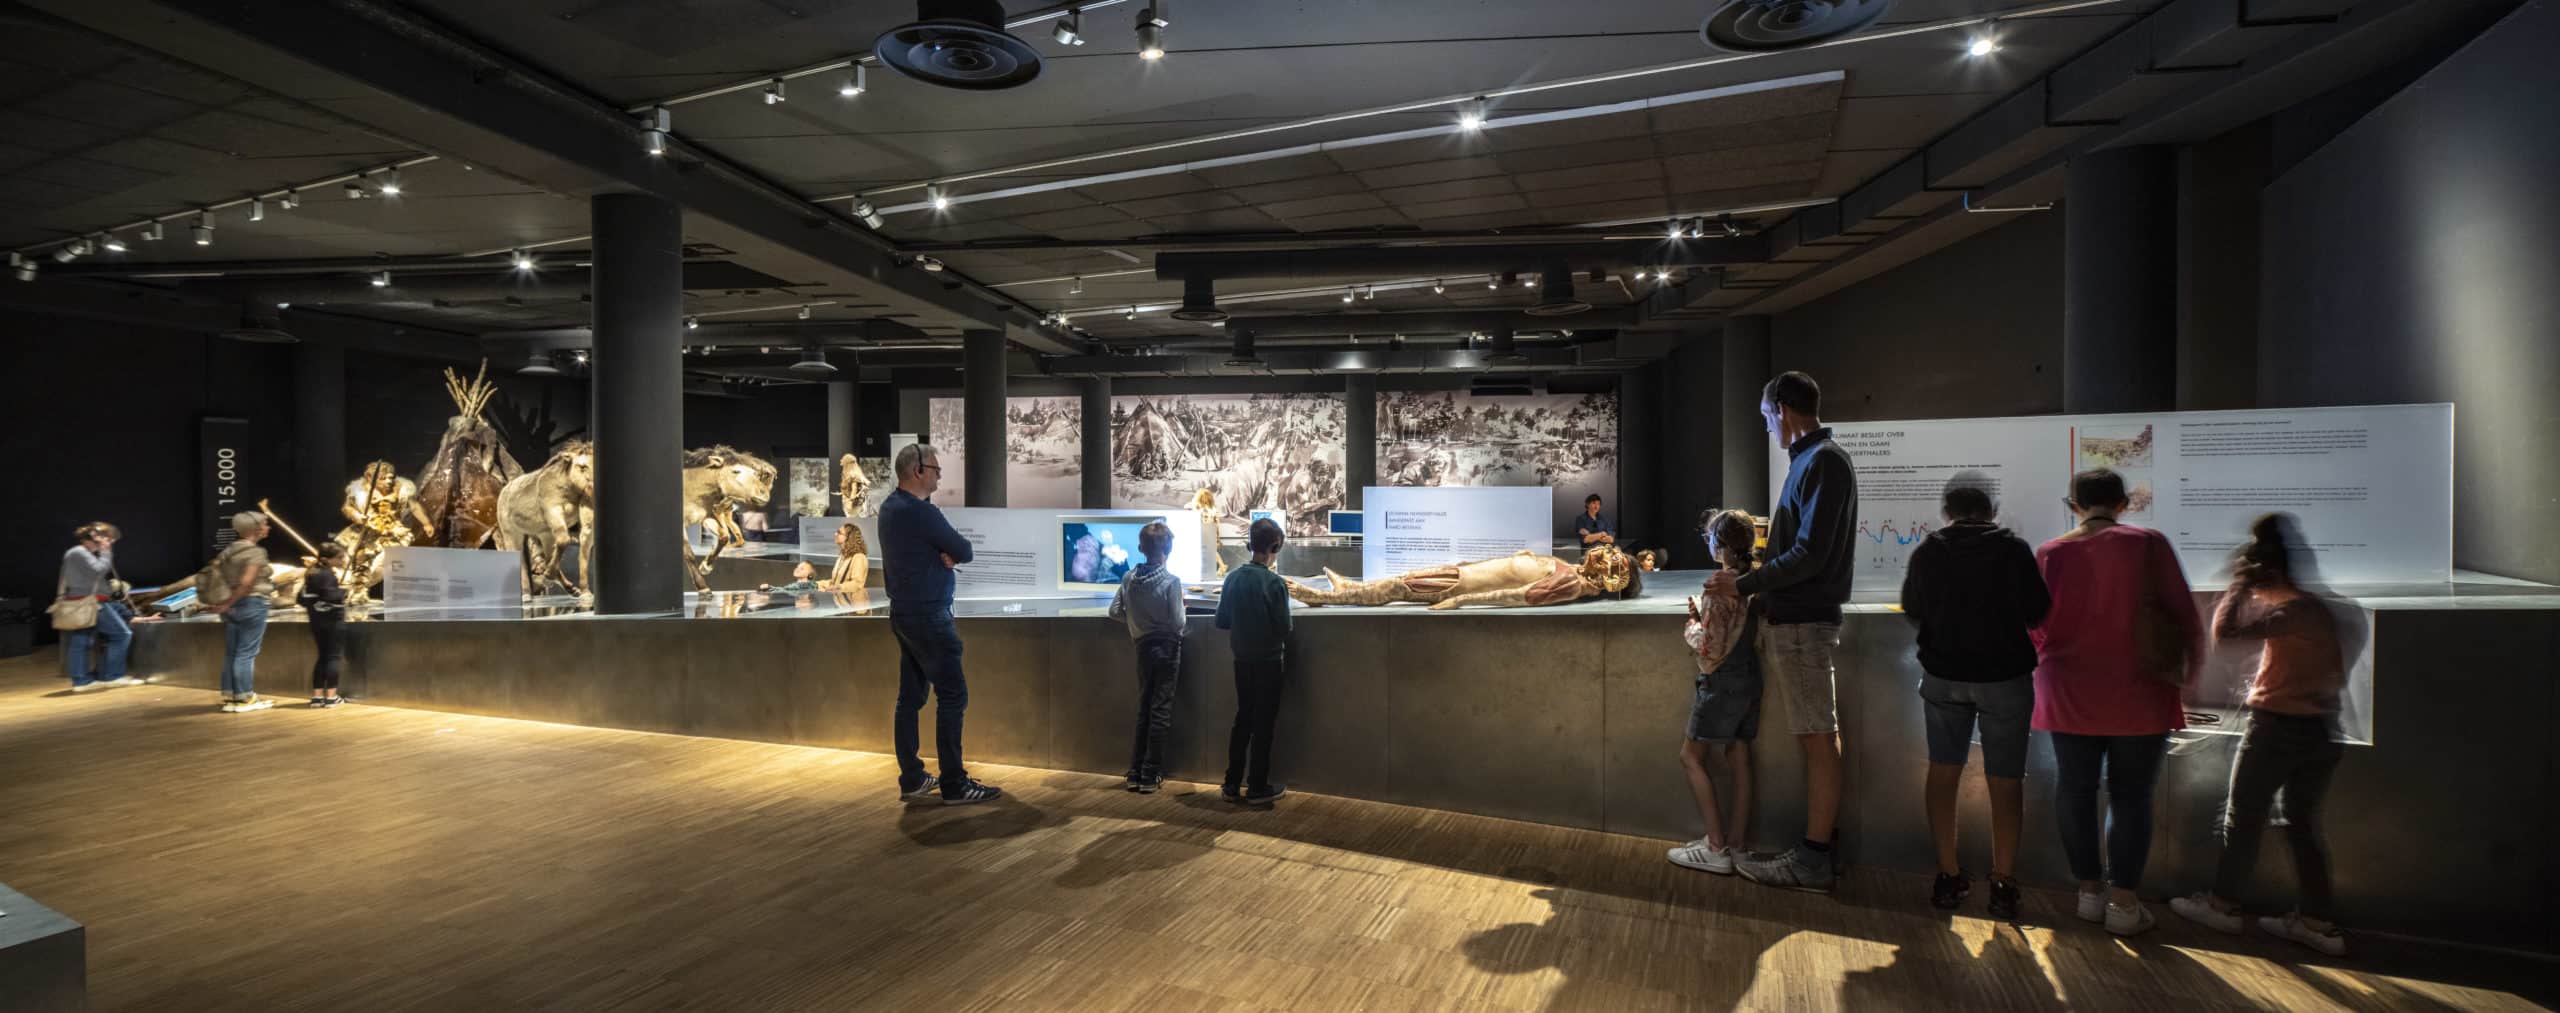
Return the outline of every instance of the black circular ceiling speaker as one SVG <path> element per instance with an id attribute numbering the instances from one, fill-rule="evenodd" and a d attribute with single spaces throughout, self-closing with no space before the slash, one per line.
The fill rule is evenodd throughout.
<path id="1" fill-rule="evenodd" d="M 1000 90 L 1026 84 L 1038 76 L 1042 59 L 1032 46 L 1004 31 L 1004 9 L 1001 0 L 918 0 L 918 21 L 885 32 L 874 42 L 873 53 L 882 63 L 910 78 L 933 85 L 966 90 Z"/>
<path id="2" fill-rule="evenodd" d="M 1873 24 L 1893 6 L 1894 0 L 1729 0 L 1701 26 L 1700 34 L 1707 44 L 1726 51 L 1753 53 L 1792 50 L 1853 34 Z"/>

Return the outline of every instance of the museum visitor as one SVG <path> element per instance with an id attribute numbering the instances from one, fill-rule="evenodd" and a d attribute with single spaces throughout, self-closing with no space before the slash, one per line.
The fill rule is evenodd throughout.
<path id="1" fill-rule="evenodd" d="M 337 575 L 347 556 L 345 545 L 332 540 L 317 547 L 314 566 L 308 569 L 295 601 L 304 608 L 315 650 L 309 706 L 316 709 L 334 708 L 341 704 L 340 687 L 344 651 L 347 592 Z"/>
<path id="2" fill-rule="evenodd" d="M 1685 867 L 1723 875 L 1733 874 L 1736 860 L 1745 856 L 1752 795 L 1750 744 L 1757 736 L 1763 681 L 1757 655 L 1759 603 L 1756 597 L 1707 595 L 1688 599 L 1683 638 L 1697 666 L 1692 708 L 1679 757 L 1704 827 L 1704 836 L 1669 851 L 1669 861 Z M 1700 536 L 1721 571 L 1747 576 L 1754 565 L 1755 519 L 1743 510 L 1710 511 L 1700 519 Z M 1720 808 L 1709 763 L 1711 753 L 1728 773 L 1730 789 Z"/>
<path id="3" fill-rule="evenodd" d="M 144 680 L 128 676 L 127 665 L 132 637 L 128 622 L 130 614 L 114 594 L 115 568 L 112 545 L 122 536 L 118 528 L 101 520 L 80 526 L 75 532 L 76 544 L 63 555 L 54 604 L 50 608 L 53 628 L 62 633 L 61 647 L 64 669 L 74 692 L 85 692 L 111 685 L 141 685 Z M 93 645 L 103 643 L 102 660 L 92 660 Z"/>
<path id="4" fill-rule="evenodd" d="M 1228 765 L 1222 779 L 1221 796 L 1228 801 L 1267 805 L 1285 794 L 1285 786 L 1271 780 L 1273 735 L 1287 673 L 1287 641 L 1291 627 L 1290 588 L 1272 568 L 1285 539 L 1281 526 L 1270 518 L 1255 519 L 1248 529 L 1249 562 L 1230 571 L 1223 584 L 1214 626 L 1230 632 L 1238 708 L 1230 736 Z"/>
<path id="5" fill-rule="evenodd" d="M 196 591 L 211 613 L 220 616 L 225 628 L 225 659 L 220 679 L 223 712 L 240 713 L 268 709 L 273 701 L 259 697 L 254 689 L 255 661 L 261 649 L 271 604 L 269 598 L 275 591 L 268 555 L 260 543 L 271 533 L 266 516 L 253 510 L 234 514 L 230 524 L 238 539 L 225 546 L 200 576 Z"/>
<path id="6" fill-rule="evenodd" d="M 969 779 L 963 760 L 962 737 L 968 690 L 962 666 L 962 645 L 951 612 L 956 584 L 955 569 L 974 560 L 973 548 L 928 498 L 939 488 L 942 467 L 934 447 L 919 442 L 902 448 L 895 460 L 896 489 L 883 501 L 878 519 L 891 626 L 900 651 L 900 677 L 893 731 L 899 767 L 899 795 L 912 801 L 938 798 L 946 805 L 971 804 L 999 797 L 1001 789 Z M 929 691 L 936 701 L 939 776 L 928 776 L 920 759 L 919 713 Z"/>
<path id="7" fill-rule="evenodd" d="M 1165 566 L 1172 552 L 1173 531 L 1160 519 L 1140 528 L 1139 545 L 1144 561 L 1125 576 L 1108 609 L 1109 616 L 1123 621 L 1135 646 L 1139 689 L 1134 741 L 1124 787 L 1138 793 L 1154 793 L 1161 788 L 1165 743 L 1171 728 L 1177 685 L 1181 669 L 1186 618 L 1182 580 Z"/>
<path id="8" fill-rule="evenodd" d="M 1617 541 L 1615 529 L 1602 513 L 1603 500 L 1599 494 L 1591 494 L 1586 498 L 1583 511 L 1576 519 L 1576 532 L 1580 544 L 1586 548 L 1596 544 L 1613 544 Z"/>

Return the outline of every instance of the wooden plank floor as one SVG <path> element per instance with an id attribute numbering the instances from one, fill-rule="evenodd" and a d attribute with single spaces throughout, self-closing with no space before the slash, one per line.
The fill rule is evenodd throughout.
<path id="1" fill-rule="evenodd" d="M 893 762 L 875 754 L 611 731 L 365 706 L 220 715 L 212 693 L 155 686 L 70 696 L 45 655 L 0 663 L 0 879 L 89 925 L 92 1002 L 96 1010 L 799 1009 L 1039 1010 L 1806 1009 L 2530 1009 L 2552 1000 L 2549 963 L 2371 942 L 2355 961 L 2330 961 L 2275 941 L 2225 939 L 2174 921 L 2130 944 L 2068 918 L 2064 895 L 2033 895 L 2024 930 L 1931 911 L 1924 877 L 1858 870 L 1833 899 L 1777 892 L 1668 866 L 1661 842 L 1322 797 L 1293 797 L 1271 812 L 1236 811 L 1187 783 L 1145 798 L 1092 775 L 990 767 L 977 772 L 1017 796 L 990 806 L 907 808 L 892 798 Z"/>

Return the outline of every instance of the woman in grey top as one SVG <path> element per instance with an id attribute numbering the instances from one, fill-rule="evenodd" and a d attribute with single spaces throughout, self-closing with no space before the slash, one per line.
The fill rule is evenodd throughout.
<path id="1" fill-rule="evenodd" d="M 127 676 L 127 661 L 132 634 L 122 612 L 108 603 L 114 572 L 112 545 L 120 536 L 120 530 L 105 522 L 92 522 L 74 530 L 78 544 L 66 551 L 60 573 L 60 597 L 67 600 L 91 596 L 100 602 L 94 627 L 63 632 L 62 649 L 65 671 L 71 680 L 73 692 L 85 692 L 111 685 L 141 685 L 144 681 Z M 103 661 L 93 664 L 91 647 L 101 639 L 105 644 Z"/>

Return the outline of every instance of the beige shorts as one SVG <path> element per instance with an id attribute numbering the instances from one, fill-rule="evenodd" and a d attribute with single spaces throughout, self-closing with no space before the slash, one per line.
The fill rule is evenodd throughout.
<path id="1" fill-rule="evenodd" d="M 1840 623 L 1770 624 L 1761 624 L 1757 646 L 1767 691 L 1781 695 L 1787 704 L 1786 731 L 1793 735 L 1831 734 L 1839 731 L 1832 655 L 1839 639 Z"/>

